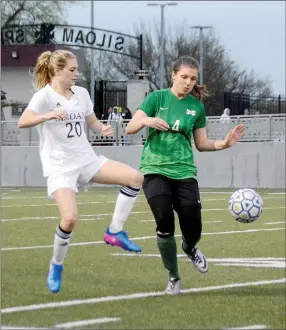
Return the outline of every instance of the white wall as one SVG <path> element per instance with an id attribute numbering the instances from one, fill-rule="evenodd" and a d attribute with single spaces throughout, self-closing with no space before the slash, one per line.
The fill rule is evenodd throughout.
<path id="1" fill-rule="evenodd" d="M 32 76 L 30 76 L 28 72 L 28 68 L 15 68 L 3 67 L 1 70 L 1 90 L 5 91 L 7 100 L 15 100 L 19 101 L 23 103 L 28 103 L 32 96 L 35 91 L 32 85 Z"/>
<path id="2" fill-rule="evenodd" d="M 195 160 L 198 167 L 198 179 L 200 187 L 221 188 L 235 187 L 236 188 L 244 187 L 261 188 L 285 188 L 285 143 L 262 142 L 252 143 L 238 143 L 234 148 L 217 152 L 200 153 L 195 150 Z M 42 170 L 39 155 L 38 147 L 2 147 L 2 160 L 1 164 L 2 186 L 45 186 L 45 180 L 42 176 Z M 95 151 L 111 159 L 120 161 L 129 164 L 135 168 L 139 167 L 142 146 L 119 146 L 117 147 L 94 147 Z"/>
<path id="3" fill-rule="evenodd" d="M 132 79 L 127 82 L 127 106 L 130 110 L 133 116 L 141 102 L 143 101 L 147 93 L 149 93 L 149 81 L 145 79 L 141 80 L 137 79 Z"/>

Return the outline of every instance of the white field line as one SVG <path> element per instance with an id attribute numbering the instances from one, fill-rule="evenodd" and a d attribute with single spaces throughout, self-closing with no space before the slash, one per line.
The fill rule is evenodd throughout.
<path id="1" fill-rule="evenodd" d="M 31 220 L 49 219 L 58 219 L 60 218 L 55 216 L 52 216 L 48 217 L 32 217 L 14 218 L 10 218 L 2 219 L 1 221 L 5 222 L 8 221 L 14 221 Z M 80 218 L 85 217 L 97 217 L 95 218 L 106 216 L 111 216 L 114 214 L 112 213 L 105 213 L 103 214 L 92 214 L 80 215 Z M 134 211 L 130 213 L 133 214 L 142 214 L 151 213 L 151 211 Z"/>
<path id="2" fill-rule="evenodd" d="M 22 196 L 6 196 L 1 200 L 13 200 L 38 199 L 44 199 L 48 200 L 48 196 L 47 195 L 43 195 L 37 194 L 38 195 Z M 93 198 L 94 199 L 106 199 L 110 197 L 109 195 L 97 194 L 96 192 L 95 194 L 91 196 L 87 196 L 82 194 L 77 195 L 77 198 L 89 199 Z M 145 198 L 144 194 L 140 194 L 139 193 L 138 198 L 143 197 Z M 6 195 L 9 193 L 1 193 Z M 222 199 L 220 200 L 224 200 L 226 199 Z"/>
<path id="3" fill-rule="evenodd" d="M 212 223 L 222 223 L 223 221 L 218 220 L 216 221 L 203 221 L 203 224 Z M 153 219 L 149 219 L 145 220 L 140 220 L 138 221 L 144 223 L 147 222 L 155 222 L 155 220 Z"/>
<path id="4" fill-rule="evenodd" d="M 224 235 L 242 233 L 257 232 L 268 231 L 272 231 L 285 230 L 285 228 L 264 228 L 262 229 L 254 229 L 244 230 L 232 231 L 218 232 L 202 233 L 203 236 L 214 235 Z M 9 251 L 26 250 L 41 249 L 50 248 L 54 246 L 52 245 L 42 245 L 38 246 L 33 246 L 17 247 L 13 247 L 1 248 L 1 251 Z M 103 244 L 106 242 L 102 241 L 92 241 L 88 242 L 71 243 L 70 246 L 79 246 L 92 245 Z M 154 239 L 158 236 L 144 236 L 140 237 L 131 237 L 131 240 L 141 240 Z M 181 235 L 177 234 L 179 235 L 173 235 L 176 237 L 181 237 Z"/>
<path id="5" fill-rule="evenodd" d="M 28 204 L 20 205 L 16 204 L 8 205 L 3 205 L 2 208 L 22 207 L 39 207 L 52 206 L 56 206 L 56 203 L 49 203 L 45 204 Z M 114 204 L 117 202 L 114 200 L 110 201 L 99 201 L 81 202 L 76 203 L 79 205 L 98 204 Z M 202 200 L 202 203 L 206 202 L 221 201 L 226 201 L 226 199 L 205 199 L 207 200 Z M 136 204 L 139 203 L 147 203 L 145 199 L 143 200 L 136 200 Z M 6 199 L 8 198 L 2 198 L 2 200 Z M 30 199 L 34 199 L 34 197 L 32 198 L 28 198 Z M 40 198 L 42 197 L 37 197 Z"/>
<path id="6" fill-rule="evenodd" d="M 119 186 L 117 190 L 108 190 L 105 194 L 97 192 L 96 189 L 90 189 L 87 191 L 79 191 L 79 192 L 78 196 L 92 193 L 97 195 L 106 196 L 110 193 L 118 193 L 120 189 L 119 190 Z M 200 191 L 200 194 L 227 194 L 231 195 L 235 190 L 231 191 L 208 191 Z M 6 191 L 4 192 L 26 192 L 23 190 L 11 190 L 8 188 L 3 188 L 1 189 Z M 46 188 L 42 188 L 44 189 L 34 189 L 44 194 L 45 194 L 46 198 L 47 198 Z M 144 193 L 140 193 L 139 195 L 144 196 Z M 16 196 L 12 198 L 17 198 L 17 196 L 16 194 L 12 194 Z M 33 196 L 33 194 L 31 191 L 31 196 Z M 278 193 L 276 194 L 280 194 L 282 193 Z"/>
<path id="7" fill-rule="evenodd" d="M 226 328 L 222 330 L 258 330 L 267 329 L 267 326 L 263 325 L 253 325 L 249 326 L 238 327 L 230 328 Z"/>
<path id="8" fill-rule="evenodd" d="M 1 188 L 1 189 L 6 191 L 7 192 L 19 192 L 22 190 L 18 189 L 14 189 L 6 188 Z"/>
<path id="9" fill-rule="evenodd" d="M 208 258 L 208 261 L 216 265 L 221 266 L 231 266 L 231 267 L 235 266 L 242 267 L 263 268 L 267 268 L 286 269 L 286 258 L 224 258 L 220 259 L 216 258 Z M 135 254 L 119 253 L 111 253 L 110 256 L 121 257 L 134 257 L 161 258 L 160 254 L 139 254 L 133 255 Z M 188 257 L 184 254 L 180 254 L 176 257 L 181 258 L 185 261 L 189 262 Z"/>
<path id="10" fill-rule="evenodd" d="M 275 193 L 267 193 L 270 195 L 285 195 L 286 193 L 284 192 L 279 192 Z"/>
<path id="11" fill-rule="evenodd" d="M 59 217 L 33 217 L 33 218 L 9 219 L 3 219 L 2 222 L 7 222 L 20 221 L 39 220 L 52 220 L 59 219 Z M 105 220 L 105 217 L 97 217 L 93 218 L 89 217 L 81 217 L 80 216 L 79 221 L 101 221 Z M 203 222 L 204 224 L 209 223 L 222 223 L 223 221 L 218 220 L 216 221 L 205 221 Z M 155 220 L 153 219 L 148 219 L 144 220 L 137 220 L 140 222 L 155 222 Z"/>
<path id="12" fill-rule="evenodd" d="M 211 262 L 217 262 L 242 263 L 246 262 L 259 263 L 268 263 L 272 261 L 279 261 L 286 262 L 286 259 L 282 257 L 257 257 L 251 258 L 245 257 L 239 258 L 232 257 L 228 258 L 208 258 L 207 260 Z M 140 257 L 161 258 L 161 254 L 143 254 L 117 253 L 110 253 L 111 256 L 115 256 L 122 257 L 120 256 L 127 257 Z M 188 259 L 188 257 L 184 254 L 178 254 L 177 257 L 180 258 L 184 258 Z"/>
<path id="13" fill-rule="evenodd" d="M 73 328 L 87 326 L 97 324 L 102 324 L 106 323 L 117 322 L 121 320 L 121 318 L 116 318 L 104 317 L 106 318 L 101 318 L 86 320 L 77 321 L 65 323 L 58 324 L 54 326 L 53 325 L 53 329 L 73 329 Z M 22 330 L 41 329 L 52 329 L 52 328 L 29 327 L 9 326 L 1 326 L 1 329 L 10 330 L 10 329 L 19 330 L 24 329 Z"/>
<path id="14" fill-rule="evenodd" d="M 1 330 L 5 330 L 3 329 L 8 330 L 31 330 L 34 329 L 32 330 L 36 329 L 34 330 L 39 329 L 48 329 L 48 328 L 32 327 L 27 327 L 11 326 L 5 326 L 1 325 Z"/>
<path id="15" fill-rule="evenodd" d="M 2 206 L 2 208 L 6 208 L 29 207 L 40 207 L 42 208 L 48 206 L 56 206 L 56 204 L 54 203 L 51 203 L 47 204 L 36 204 L 14 205 L 16 204 L 10 205 L 6 205 Z M 77 205 L 81 205 L 98 204 L 115 204 L 116 201 L 92 201 L 90 202 L 78 202 Z M 136 203 L 146 203 L 146 201 L 136 201 Z"/>
<path id="16" fill-rule="evenodd" d="M 31 220 L 50 219 L 57 219 L 60 217 L 24 217 L 20 218 L 6 218 L 1 220 L 2 222 L 6 222 L 27 220 Z M 112 213 L 105 213 L 103 214 L 92 214 L 80 215 L 80 218 L 90 217 L 94 217 L 111 216 L 114 214 Z M 214 208 L 212 209 L 202 209 L 202 212 L 208 212 L 223 211 L 227 211 L 227 208 Z M 264 207 L 264 210 L 270 210 L 285 209 L 285 206 L 281 206 L 279 207 L 273 207 L 275 208 L 269 207 Z M 151 213 L 151 211 L 134 211 L 130 213 L 133 214 L 142 214 Z"/>
<path id="17" fill-rule="evenodd" d="M 49 217 L 40 217 L 22 218 L 2 219 L 1 222 L 10 222 L 21 221 L 38 220 L 59 220 L 59 217 L 53 216 Z M 104 217 L 100 217 L 94 216 L 94 218 L 88 217 L 79 217 L 79 221 L 101 221 L 106 219 Z"/>
<path id="18" fill-rule="evenodd" d="M 122 319 L 117 317 L 115 318 L 106 317 L 104 318 L 100 318 L 87 320 L 77 321 L 65 323 L 58 324 L 53 328 L 68 329 L 72 329 L 76 327 L 82 327 L 97 324 L 102 324 L 106 323 L 117 322 L 121 320 Z"/>
<path id="19" fill-rule="evenodd" d="M 36 199 L 48 199 L 48 197 L 46 194 L 41 196 L 39 196 L 39 194 L 35 195 L 25 196 L 10 196 L 8 192 L 3 192 L 2 195 L 6 195 L 1 199 L 4 200 L 15 200 Z M 79 193 L 76 198 L 85 198 L 83 199 L 90 198 L 102 198 L 106 199 L 110 195 L 95 193 L 97 192 L 93 192 L 92 191 L 93 195 L 87 197 L 86 192 L 84 193 Z M 263 201 L 264 199 L 271 200 L 278 200 L 286 198 L 284 197 L 285 193 L 268 193 L 268 195 L 273 195 L 271 196 L 263 196 Z M 228 199 L 227 195 L 225 198 L 216 198 L 202 199 L 202 202 L 215 201 L 224 201 Z M 143 194 L 139 194 L 138 197 L 139 198 L 143 197 L 145 201 L 145 195 Z M 201 192 L 202 195 L 205 192 Z M 231 193 L 228 194 L 231 195 Z"/>
<path id="20" fill-rule="evenodd" d="M 264 223 L 264 225 L 268 225 L 281 224 L 286 222 L 284 221 L 281 221 L 277 222 L 268 222 Z"/>
<path id="21" fill-rule="evenodd" d="M 166 292 L 154 292 L 136 293 L 123 295 L 113 296 L 100 297 L 85 299 L 63 301 L 29 305 L 12 307 L 5 308 L 1 310 L 1 314 L 10 314 L 20 312 L 40 310 L 52 308 L 58 308 L 98 303 L 114 301 L 118 301 L 136 299 L 140 299 L 150 297 L 163 296 Z M 242 287 L 257 286 L 275 284 L 285 284 L 285 278 L 278 279 L 268 280 L 262 281 L 239 283 L 234 283 L 216 286 L 211 286 L 198 288 L 194 288 L 184 289 L 180 291 L 183 293 L 187 293 L 206 292 L 220 290 Z"/>
<path id="22" fill-rule="evenodd" d="M 56 206 L 56 203 L 46 203 L 42 204 L 25 204 L 21 205 L 17 204 L 6 205 L 2 205 L 2 208 L 22 207 L 41 207 L 52 206 Z M 110 201 L 97 201 L 81 202 L 76 203 L 79 205 L 98 204 L 114 204 L 117 202 L 114 200 Z M 202 200 L 202 203 L 208 202 L 223 201 L 227 201 L 227 198 L 219 199 L 215 198 L 213 199 L 208 199 Z M 264 197 L 263 200 L 270 200 L 268 199 L 274 200 L 278 200 L 282 198 L 274 197 Z M 28 198 L 26 199 L 31 199 L 38 198 L 36 199 L 44 198 L 39 196 L 37 197 L 24 197 L 21 199 Z M 147 203 L 145 198 L 144 200 L 136 200 L 136 203 Z M 9 198 L 5 197 L 1 200 L 7 200 L 11 198 Z"/>
<path id="23" fill-rule="evenodd" d="M 228 266 L 235 267 L 235 266 L 239 267 L 244 266 L 242 267 L 257 268 L 272 268 L 281 269 L 285 269 L 285 263 L 279 262 L 276 263 L 266 264 L 261 263 L 263 264 L 244 263 L 243 264 L 239 263 L 223 264 L 225 263 L 216 263 L 216 265 L 221 266 Z"/>

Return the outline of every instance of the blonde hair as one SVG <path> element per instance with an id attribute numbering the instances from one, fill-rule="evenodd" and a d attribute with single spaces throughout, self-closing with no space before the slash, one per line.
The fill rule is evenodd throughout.
<path id="1" fill-rule="evenodd" d="M 33 80 L 33 85 L 36 90 L 38 90 L 46 86 L 46 84 L 50 82 L 52 77 L 55 76 L 56 72 L 63 69 L 67 64 L 67 59 L 76 59 L 76 56 L 72 52 L 65 50 L 57 50 L 53 52 L 49 51 L 43 52 L 38 58 L 34 71 Z"/>

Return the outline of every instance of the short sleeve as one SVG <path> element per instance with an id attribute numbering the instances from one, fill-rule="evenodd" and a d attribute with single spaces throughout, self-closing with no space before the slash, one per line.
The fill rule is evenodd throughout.
<path id="1" fill-rule="evenodd" d="M 194 125 L 193 131 L 194 130 L 201 128 L 206 127 L 206 121 L 205 108 L 203 104 L 201 104 L 201 106 L 199 114 Z"/>
<path id="2" fill-rule="evenodd" d="M 48 103 L 46 99 L 43 94 L 43 93 L 36 92 L 32 97 L 27 107 L 27 109 L 31 110 L 38 114 L 43 114 L 49 111 Z"/>
<path id="3" fill-rule="evenodd" d="M 147 116 L 151 117 L 155 114 L 157 101 L 156 93 L 155 92 L 151 92 L 153 93 L 148 94 L 145 98 L 141 104 L 141 105 L 137 108 L 145 112 Z"/>
<path id="4" fill-rule="evenodd" d="M 84 88 L 84 95 L 86 107 L 85 116 L 89 116 L 89 115 L 94 113 L 94 106 L 91 99 L 88 91 Z"/>

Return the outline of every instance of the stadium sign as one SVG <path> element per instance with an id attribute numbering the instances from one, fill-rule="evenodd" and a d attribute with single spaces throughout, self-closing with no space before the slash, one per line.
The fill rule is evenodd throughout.
<path id="1" fill-rule="evenodd" d="M 28 25 L 13 25 L 5 27 L 1 31 L 1 45 L 36 45 L 55 44 L 76 47 L 95 49 L 119 54 L 127 56 L 140 60 L 140 67 L 142 70 L 142 35 L 138 36 L 133 36 L 113 31 L 81 26 L 74 26 L 57 24 L 43 23 L 42 24 Z M 128 45 L 134 40 L 137 42 L 138 48 L 138 55 L 130 54 Z"/>

